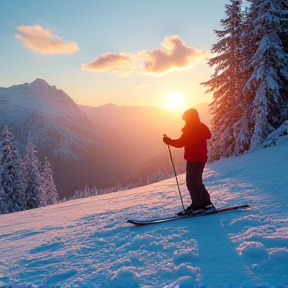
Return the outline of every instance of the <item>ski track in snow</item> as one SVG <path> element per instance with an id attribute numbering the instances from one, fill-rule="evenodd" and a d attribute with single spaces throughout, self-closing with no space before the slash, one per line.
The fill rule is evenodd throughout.
<path id="1" fill-rule="evenodd" d="M 242 156 L 229 158 L 207 165 L 204 174 L 204 181 L 214 203 L 218 207 L 250 203 L 250 209 L 139 227 L 126 223 L 127 218 L 150 218 L 170 215 L 181 210 L 179 196 L 174 178 L 147 186 L 126 191 L 67 202 L 37 209 L 0 216 L 1 229 L 0 236 L 0 287 L 124 287 L 141 287 L 150 288 L 167 287 L 171 288 L 200 287 L 288 287 L 288 206 L 287 202 L 288 190 L 287 163 L 288 145 L 280 145 Z M 190 205 L 185 183 L 185 175 L 179 175 L 178 178 L 185 205 Z"/>

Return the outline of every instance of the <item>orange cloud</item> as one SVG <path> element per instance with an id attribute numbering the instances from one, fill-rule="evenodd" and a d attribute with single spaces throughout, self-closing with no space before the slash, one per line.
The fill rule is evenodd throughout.
<path id="1" fill-rule="evenodd" d="M 180 70 L 190 68 L 195 65 L 200 61 L 204 60 L 208 58 L 209 52 L 205 50 L 197 49 L 189 46 L 181 40 L 179 36 L 167 36 L 161 44 L 161 47 L 151 52 L 147 52 L 147 58 L 144 64 L 145 66 L 145 70 L 147 73 L 158 74 L 164 74 L 170 71 L 176 70 Z"/>
<path id="2" fill-rule="evenodd" d="M 209 54 L 209 51 L 194 48 L 189 46 L 181 40 L 179 36 L 169 36 L 164 39 L 159 48 L 153 51 L 142 51 L 135 53 L 121 53 L 117 54 L 109 53 L 103 55 L 96 58 L 90 63 L 86 64 L 82 64 L 82 69 L 90 71 L 101 72 L 105 72 L 120 76 L 125 76 L 134 73 L 162 75 L 171 71 L 187 69 L 208 58 Z"/>
<path id="3" fill-rule="evenodd" d="M 36 26 L 17 27 L 19 34 L 15 34 L 16 38 L 24 43 L 24 46 L 36 53 L 41 53 L 46 55 L 49 54 L 59 54 L 61 53 L 66 54 L 70 54 L 76 52 L 79 48 L 76 43 L 72 42 L 68 43 L 58 36 L 57 35 L 53 35 L 50 29 L 45 30 L 41 26 L 35 25 Z"/>
<path id="4" fill-rule="evenodd" d="M 130 67 L 134 67 L 135 61 L 134 57 L 132 55 L 124 53 L 115 54 L 111 53 L 107 53 L 94 59 L 91 63 L 85 64 L 85 63 L 81 66 L 83 70 L 92 71 L 103 71 L 112 74 L 120 76 L 124 76 L 132 73 L 133 68 Z"/>

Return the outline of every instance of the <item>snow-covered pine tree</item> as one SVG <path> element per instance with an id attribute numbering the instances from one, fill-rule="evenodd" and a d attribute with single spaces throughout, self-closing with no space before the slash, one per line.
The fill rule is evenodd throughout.
<path id="1" fill-rule="evenodd" d="M 249 0 L 251 5 L 249 13 L 253 24 L 253 28 L 249 35 L 256 45 L 257 49 L 254 54 L 249 60 L 248 65 L 252 70 L 250 77 L 246 83 L 244 92 L 247 91 L 254 92 L 251 117 L 252 127 L 252 134 L 251 138 L 250 151 L 254 151 L 260 148 L 261 144 L 269 134 L 280 126 L 288 117 L 288 97 L 287 93 L 288 79 L 288 54 L 281 39 L 286 32 L 288 17 L 287 1 L 279 0 Z"/>
<path id="2" fill-rule="evenodd" d="M 31 142 L 26 145 L 26 153 L 24 157 L 24 162 L 26 181 L 26 189 L 27 209 L 31 209 L 40 207 L 43 202 L 43 197 L 45 197 L 43 186 L 43 180 L 39 170 L 40 170 L 41 164 L 37 156 L 37 152 L 34 146 Z"/>
<path id="3" fill-rule="evenodd" d="M 280 5 L 282 8 L 282 12 L 283 14 L 280 20 L 281 31 L 280 34 L 280 38 L 282 42 L 285 53 L 288 55 L 288 1 L 284 0 L 282 0 Z M 288 120 L 288 87 L 287 74 L 286 77 L 286 81 L 285 78 L 281 74 L 280 76 L 283 80 L 284 85 L 280 88 L 281 94 L 283 98 L 283 103 L 286 103 L 282 110 L 282 114 L 284 115 L 283 120 L 284 121 L 280 120 L 280 122 L 284 122 Z"/>
<path id="4" fill-rule="evenodd" d="M 235 147 L 234 154 L 239 155 L 249 150 L 251 138 L 251 127 L 253 126 L 251 122 L 252 107 L 252 103 L 254 98 L 254 90 L 247 89 L 243 93 L 243 88 L 250 76 L 253 71 L 251 66 L 250 68 L 248 64 L 249 60 L 255 52 L 257 48 L 256 44 L 254 39 L 251 39 L 250 34 L 253 29 L 253 25 L 252 20 L 247 8 L 246 7 L 246 11 L 242 13 L 242 19 L 240 43 L 242 65 L 241 66 L 242 98 L 240 104 L 242 108 L 242 116 L 233 126 L 234 133 L 235 137 Z"/>
<path id="5" fill-rule="evenodd" d="M 213 92 L 213 100 L 210 106 L 210 111 L 212 115 L 211 127 L 212 129 L 212 137 L 210 153 L 211 160 L 216 160 L 222 157 L 229 157 L 235 153 L 235 139 L 237 135 L 234 130 L 239 128 L 233 125 L 240 120 L 244 112 L 244 108 L 242 102 L 242 94 L 243 80 L 241 71 L 242 65 L 242 56 L 241 42 L 242 22 L 241 1 L 230 0 L 230 4 L 225 5 L 227 18 L 221 20 L 221 25 L 224 29 L 214 31 L 218 38 L 218 42 L 212 46 L 211 52 L 217 55 L 210 59 L 208 63 L 211 67 L 215 67 L 215 72 L 210 80 L 201 84 L 211 87 L 206 92 Z"/>
<path id="6" fill-rule="evenodd" d="M 6 198 L 5 194 L 4 189 L 1 183 L 1 165 L 0 167 L 0 214 L 4 214 L 8 213 L 6 205 Z"/>
<path id="7" fill-rule="evenodd" d="M 282 32 L 281 32 L 280 36 L 284 49 L 285 53 L 287 53 L 288 54 L 288 11 L 288 2 L 285 0 L 284 0 L 281 2 L 282 8 L 282 10 L 286 11 L 286 17 L 282 17 L 280 23 Z M 287 116 L 282 118 L 286 118 L 286 122 L 288 119 L 288 103 L 288 81 L 283 80 L 284 84 L 282 88 L 281 89 L 281 94 L 283 97 L 283 102 L 285 102 L 287 104 L 285 108 L 283 109 L 283 114 Z M 286 113 L 284 110 L 284 109 L 286 109 Z M 283 124 L 285 122 L 284 120 Z"/>
<path id="8" fill-rule="evenodd" d="M 1 134 L 1 142 L 0 147 L 1 151 L 0 154 L 2 154 L 0 166 L 1 168 L 1 185 L 4 190 L 4 197 L 2 193 L 2 199 L 4 198 L 6 202 L 5 207 L 4 213 L 16 212 L 17 211 L 25 210 L 26 206 L 26 200 L 24 190 L 24 179 L 22 167 L 22 162 L 17 149 L 13 141 L 14 137 L 9 131 L 6 124 Z"/>
<path id="9" fill-rule="evenodd" d="M 280 35 L 281 40 L 285 51 L 287 52 L 288 50 L 288 23 L 287 18 L 288 2 L 286 0 L 282 0 L 280 5 L 282 6 L 282 12 L 283 10 L 285 14 L 286 12 L 286 17 L 281 17 L 280 22 L 281 28 L 282 26 L 282 31 Z"/>
<path id="10" fill-rule="evenodd" d="M 56 186 L 54 182 L 52 168 L 51 170 L 51 165 L 48 161 L 46 157 L 42 168 L 41 171 L 43 182 L 43 188 L 44 194 L 43 201 L 41 206 L 52 205 L 58 203 L 58 192 Z"/>
<path id="11" fill-rule="evenodd" d="M 221 21 L 224 31 L 215 31 L 219 39 L 218 43 L 213 46 L 211 51 L 218 55 L 208 61 L 210 66 L 215 66 L 215 72 L 211 79 L 203 84 L 210 87 L 209 92 L 213 92 L 213 100 L 211 104 L 213 137 L 210 152 L 210 160 L 214 160 L 232 155 L 238 155 L 248 151 L 254 151 L 260 148 L 262 143 L 269 134 L 283 124 L 288 117 L 288 0 L 248 0 L 251 4 L 244 14 L 235 8 L 240 7 L 240 1 L 230 0 L 231 5 L 226 5 L 227 19 Z M 233 71 L 230 66 L 235 66 Z M 236 23 L 233 30 L 233 23 Z M 236 78 L 236 82 L 231 81 Z M 240 42 L 238 38 L 240 34 Z"/>

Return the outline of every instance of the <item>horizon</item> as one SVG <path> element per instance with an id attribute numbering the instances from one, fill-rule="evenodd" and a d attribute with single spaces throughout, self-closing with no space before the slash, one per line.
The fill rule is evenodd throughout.
<path id="1" fill-rule="evenodd" d="M 205 94 L 206 89 L 200 83 L 208 80 L 213 72 L 206 63 L 210 55 L 210 47 L 217 41 L 213 30 L 220 28 L 220 21 L 224 16 L 226 1 L 185 1 L 179 3 L 161 0 L 152 4 L 146 1 L 124 1 L 120 8 L 111 0 L 104 3 L 86 2 L 85 6 L 77 1 L 49 1 L 33 2 L 29 0 L 15 5 L 15 1 L 0 1 L 0 31 L 2 47 L 0 58 L 3 68 L 0 72 L 0 86 L 5 88 L 23 83 L 30 83 L 35 79 L 40 78 L 64 91 L 79 105 L 97 107 L 111 103 L 120 106 L 150 106 L 173 110 L 182 109 L 205 102 L 210 103 L 212 99 L 211 93 Z"/>

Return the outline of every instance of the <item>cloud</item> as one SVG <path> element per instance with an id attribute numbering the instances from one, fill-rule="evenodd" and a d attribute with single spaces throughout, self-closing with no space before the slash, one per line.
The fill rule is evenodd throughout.
<path id="1" fill-rule="evenodd" d="M 61 53 L 66 54 L 70 54 L 75 52 L 79 50 L 79 48 L 76 43 L 72 42 L 68 43 L 58 36 L 57 35 L 53 35 L 51 30 L 42 28 L 41 26 L 36 25 L 34 26 L 17 27 L 18 34 L 14 34 L 16 38 L 24 43 L 24 46 L 36 53 L 41 53 L 46 55 L 51 54 L 59 54 Z"/>
<path id="2" fill-rule="evenodd" d="M 147 58 L 145 62 L 145 70 L 147 73 L 158 74 L 164 74 L 170 71 L 181 70 L 190 68 L 195 65 L 199 62 L 208 58 L 209 52 L 205 50 L 197 49 L 189 46 L 181 40 L 179 36 L 167 36 L 161 44 L 160 48 L 155 50 L 151 52 L 147 52 Z"/>
<path id="3" fill-rule="evenodd" d="M 92 71 L 101 71 L 120 76 L 125 76 L 132 73 L 134 69 L 135 61 L 136 60 L 131 54 L 123 53 L 115 54 L 111 53 L 107 53 L 94 59 L 91 63 L 85 64 L 85 63 L 81 66 L 83 70 Z"/>
<path id="4" fill-rule="evenodd" d="M 153 51 L 142 51 L 134 53 L 118 53 L 120 54 L 108 53 L 95 58 L 91 63 L 86 64 L 82 64 L 82 69 L 90 71 L 101 72 L 107 72 L 107 73 L 119 76 L 125 76 L 134 73 L 160 75 L 162 75 L 171 71 L 187 69 L 208 58 L 209 54 L 209 51 L 194 48 L 189 46 L 181 40 L 179 36 L 169 36 L 164 39 L 159 48 Z"/>

